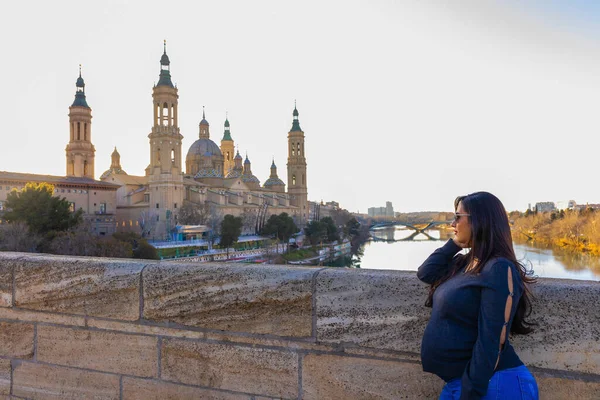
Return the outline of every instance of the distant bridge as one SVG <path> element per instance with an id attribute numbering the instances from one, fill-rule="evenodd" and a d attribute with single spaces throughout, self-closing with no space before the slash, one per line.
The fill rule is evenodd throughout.
<path id="1" fill-rule="evenodd" d="M 389 227 L 398 226 L 403 226 L 415 230 L 412 234 L 407 237 L 402 239 L 398 239 L 388 238 L 382 238 L 372 233 L 371 236 L 374 241 L 394 242 L 403 241 L 413 241 L 415 237 L 421 234 L 427 237 L 428 240 L 439 240 L 428 235 L 425 231 L 435 226 L 442 225 L 448 225 L 452 223 L 452 221 L 432 221 L 428 223 L 425 227 L 419 227 L 409 223 L 402 222 L 396 221 L 391 222 L 387 222 L 374 224 L 370 227 L 370 231 L 382 230 Z"/>
<path id="2" fill-rule="evenodd" d="M 398 225 L 407 227 L 416 231 L 423 233 L 423 231 L 427 230 L 434 226 L 441 225 L 450 225 L 454 221 L 432 221 L 428 223 L 425 227 L 421 228 L 414 225 L 416 224 L 412 224 L 405 222 L 394 221 L 390 222 L 386 222 L 374 224 L 370 226 L 370 230 L 372 230 L 394 226 L 398 226 Z"/>

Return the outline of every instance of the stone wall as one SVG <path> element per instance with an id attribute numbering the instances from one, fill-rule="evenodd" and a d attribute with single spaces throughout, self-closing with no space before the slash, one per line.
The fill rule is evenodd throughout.
<path id="1" fill-rule="evenodd" d="M 443 384 L 438 378 L 422 372 L 419 360 L 420 339 L 430 312 L 423 305 L 427 289 L 412 272 L 405 272 L 276 266 L 167 263 L 0 253 L 0 399 L 314 399 L 435 399 Z M 600 321 L 597 310 L 600 299 L 600 283 L 542 279 L 537 286 L 534 318 L 540 324 L 535 334 L 513 340 L 518 352 L 536 375 L 543 399 L 600 399 Z"/>

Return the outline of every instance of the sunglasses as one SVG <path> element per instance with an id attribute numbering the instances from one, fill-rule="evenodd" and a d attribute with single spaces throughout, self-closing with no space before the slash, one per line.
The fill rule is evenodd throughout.
<path id="1" fill-rule="evenodd" d="M 465 216 L 470 216 L 470 214 L 462 213 L 454 213 L 454 217 L 453 222 L 455 222 L 455 223 L 459 221 L 460 217 Z"/>

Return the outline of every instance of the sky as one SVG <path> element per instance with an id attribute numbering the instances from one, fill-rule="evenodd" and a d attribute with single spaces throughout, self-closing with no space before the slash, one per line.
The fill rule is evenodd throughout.
<path id="1" fill-rule="evenodd" d="M 128 1 L 21 1 L 4 4 L 0 25 L 3 52 L 0 75 L 4 79 L 0 99 L 2 121 L 0 170 L 56 175 L 65 175 L 65 148 L 69 139 L 68 108 L 72 103 L 80 64 L 93 117 L 92 140 L 96 149 L 96 179 L 110 166 L 110 155 L 116 145 L 125 172 L 142 176 L 149 161 L 148 135 L 152 126 L 152 87 L 158 80 L 164 39 L 171 62 L 171 75 L 179 90 L 179 120 L 185 154 L 196 139 L 204 105 L 212 139 L 219 145 L 227 112 L 231 126 L 231 135 L 243 156 L 247 153 L 255 175 L 264 183 L 273 157 L 280 177 L 286 182 L 287 142 L 295 100 L 305 138 L 309 200 L 338 201 L 342 207 L 357 213 L 391 200 L 396 211 L 450 211 L 455 196 L 483 190 L 497 194 L 508 210 L 525 210 L 530 202 L 574 200 L 578 203 L 600 203 L 600 186 L 597 182 L 600 123 L 597 110 L 600 91 L 600 4 L 591 1 L 387 0 L 359 1 Z"/>

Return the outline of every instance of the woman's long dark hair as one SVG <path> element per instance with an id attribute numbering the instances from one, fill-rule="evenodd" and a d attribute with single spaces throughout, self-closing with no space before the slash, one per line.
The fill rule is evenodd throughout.
<path id="1" fill-rule="evenodd" d="M 431 306 L 434 292 L 438 286 L 453 276 L 462 268 L 471 265 L 476 265 L 469 273 L 480 273 L 487 262 L 493 258 L 502 257 L 507 259 L 515 265 L 519 273 L 523 287 L 523 292 L 518 304 L 511 328 L 511 333 L 522 334 L 531 333 L 533 324 L 525 320 L 531 314 L 531 300 L 532 294 L 528 285 L 536 282 L 536 278 L 528 274 L 524 265 L 516 259 L 512 243 L 512 237 L 507 214 L 503 205 L 497 197 L 487 192 L 477 192 L 469 195 L 456 198 L 454 205 L 456 211 L 461 202 L 465 213 L 470 214 L 471 232 L 471 250 L 465 255 L 461 254 L 457 255 L 452 267 L 446 275 L 431 286 L 426 305 Z"/>

